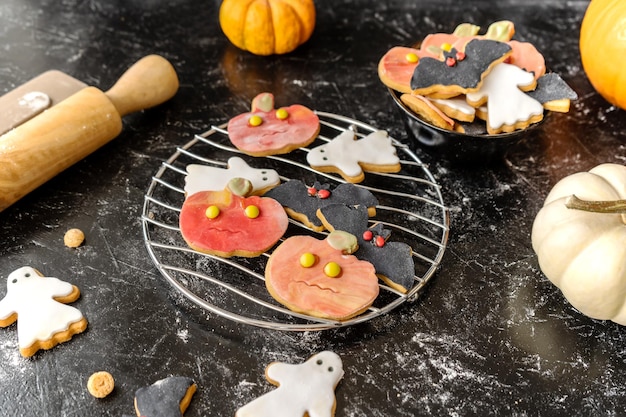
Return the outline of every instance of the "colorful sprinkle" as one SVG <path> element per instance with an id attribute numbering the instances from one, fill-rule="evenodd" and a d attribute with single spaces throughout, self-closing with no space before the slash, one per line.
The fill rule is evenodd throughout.
<path id="1" fill-rule="evenodd" d="M 313 266 L 315 264 L 316 260 L 316 256 L 310 252 L 306 252 L 300 256 L 300 265 L 305 268 L 309 268 Z"/>
<path id="2" fill-rule="evenodd" d="M 441 49 L 447 52 L 450 52 L 452 49 L 452 45 L 449 43 L 444 43 L 441 45 Z"/>
<path id="3" fill-rule="evenodd" d="M 375 241 L 375 245 L 378 247 L 383 247 L 385 244 L 386 243 L 384 238 L 382 237 L 384 236 L 377 235 Z"/>
<path id="4" fill-rule="evenodd" d="M 245 215 L 250 219 L 254 219 L 258 217 L 260 213 L 258 206 L 252 205 L 248 205 L 244 210 Z"/>
<path id="5" fill-rule="evenodd" d="M 205 212 L 206 217 L 210 219 L 214 219 L 218 217 L 220 213 L 220 210 L 218 206 L 212 205 L 208 207 Z"/>
<path id="6" fill-rule="evenodd" d="M 364 231 L 362 236 L 364 240 L 369 242 L 370 241 L 373 239 L 373 233 L 371 230 L 367 230 L 365 231 Z"/>
<path id="7" fill-rule="evenodd" d="M 341 269 L 340 265 L 335 262 L 332 261 L 327 263 L 324 267 L 324 273 L 329 277 L 333 278 L 338 277 L 341 273 Z"/>
<path id="8" fill-rule="evenodd" d="M 330 197 L 331 193 L 330 191 L 326 189 L 323 189 L 318 191 L 317 196 L 321 199 L 326 199 Z"/>
<path id="9" fill-rule="evenodd" d="M 455 58 L 451 57 L 447 57 L 445 61 L 446 65 L 449 67 L 453 67 L 455 66 L 457 62 Z"/>

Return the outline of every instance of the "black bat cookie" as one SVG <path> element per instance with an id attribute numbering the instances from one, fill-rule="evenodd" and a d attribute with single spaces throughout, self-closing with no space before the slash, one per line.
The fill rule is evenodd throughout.
<path id="1" fill-rule="evenodd" d="M 555 100 L 560 100 L 565 99 L 574 100 L 578 97 L 576 92 L 556 73 L 548 73 L 538 78 L 535 90 L 527 92 L 528 95 L 543 104 Z"/>
<path id="2" fill-rule="evenodd" d="M 329 185 L 315 182 L 313 186 L 309 187 L 299 180 L 291 180 L 276 187 L 264 194 L 265 197 L 273 198 L 283 205 L 290 216 L 301 221 L 315 230 L 323 230 L 324 226 L 321 221 L 316 215 L 318 209 L 333 204 L 345 204 L 349 206 L 361 205 L 369 209 L 369 215 L 374 215 L 378 201 L 372 193 L 351 183 L 340 184 L 332 190 Z"/>
<path id="3" fill-rule="evenodd" d="M 477 90 L 480 86 L 485 74 L 496 64 L 503 61 L 513 51 L 507 43 L 484 39 L 474 39 L 467 43 L 464 52 L 459 51 L 453 47 L 450 52 L 444 52 L 444 60 L 427 57 L 421 59 L 415 69 L 411 81 L 411 87 L 414 94 L 428 94 L 433 89 L 442 89 L 449 93 L 455 92 L 459 94 Z"/>
<path id="4" fill-rule="evenodd" d="M 318 211 L 318 215 L 329 230 L 339 230 L 347 232 L 357 237 L 359 248 L 353 255 L 362 260 L 370 262 L 374 267 L 378 276 L 391 287 L 405 293 L 413 286 L 415 274 L 414 264 L 411 247 L 403 242 L 387 242 L 391 234 L 390 230 L 384 228 L 382 224 L 378 223 L 368 228 L 369 217 L 366 208 L 362 206 L 349 206 L 341 204 L 334 204 L 322 208 Z"/>

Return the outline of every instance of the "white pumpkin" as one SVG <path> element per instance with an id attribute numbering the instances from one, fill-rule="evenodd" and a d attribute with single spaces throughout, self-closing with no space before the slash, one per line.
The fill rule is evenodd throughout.
<path id="1" fill-rule="evenodd" d="M 540 268 L 550 281 L 560 289 L 567 300 L 583 314 L 596 319 L 609 320 L 626 326 L 626 214 L 624 208 L 626 197 L 626 166 L 606 163 L 598 166 L 587 172 L 580 172 L 561 179 L 550 192 L 534 221 L 532 231 L 532 246 L 538 257 Z M 612 206 L 622 206 L 619 213 L 604 213 L 591 211 L 566 207 L 566 202 L 574 194 L 578 199 L 593 202 L 618 202 Z"/>

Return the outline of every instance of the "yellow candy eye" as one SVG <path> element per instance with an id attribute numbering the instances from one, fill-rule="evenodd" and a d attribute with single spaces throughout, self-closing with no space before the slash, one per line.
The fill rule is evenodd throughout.
<path id="1" fill-rule="evenodd" d="M 305 268 L 309 268 L 313 266 L 315 264 L 316 260 L 316 256 L 313 254 L 309 252 L 302 254 L 300 258 L 300 262 L 301 266 Z"/>
<path id="2" fill-rule="evenodd" d="M 214 205 L 212 205 L 208 207 L 205 212 L 206 217 L 210 219 L 214 219 L 219 216 L 220 212 L 220 208 Z"/>
<path id="3" fill-rule="evenodd" d="M 341 271 L 341 269 L 340 265 L 335 262 L 331 261 L 324 266 L 324 273 L 329 277 L 334 278 L 340 275 Z"/>
<path id="4" fill-rule="evenodd" d="M 276 117 L 281 120 L 284 120 L 288 118 L 289 116 L 289 114 L 287 110 L 283 108 L 281 108 L 276 111 Z"/>
<path id="5" fill-rule="evenodd" d="M 245 215 L 250 219 L 254 219 L 258 217 L 260 213 L 260 211 L 258 207 L 254 205 L 248 205 L 244 210 Z"/>
<path id="6" fill-rule="evenodd" d="M 254 127 L 259 126 L 263 123 L 263 121 L 261 117 L 257 115 L 253 115 L 249 118 L 248 123 L 249 125 Z"/>
<path id="7" fill-rule="evenodd" d="M 406 55 L 406 58 L 407 62 L 412 63 L 417 63 L 419 59 L 419 58 L 416 54 L 411 52 Z"/>

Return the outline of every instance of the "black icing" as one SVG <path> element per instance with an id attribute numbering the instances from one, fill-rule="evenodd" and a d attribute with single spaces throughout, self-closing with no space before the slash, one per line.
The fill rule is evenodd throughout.
<path id="1" fill-rule="evenodd" d="M 374 266 L 376 273 L 401 287 L 407 291 L 412 287 L 414 282 L 415 270 L 411 246 L 401 242 L 387 242 L 380 248 L 374 243 L 378 234 L 387 240 L 391 234 L 390 230 L 384 228 L 382 224 L 378 223 L 368 229 L 369 218 L 366 207 L 360 206 L 349 206 L 341 204 L 333 204 L 319 210 L 321 214 L 327 223 L 335 229 L 350 233 L 357 237 L 359 248 L 353 255 L 362 260 L 368 261 Z M 364 240 L 363 233 L 370 229 L 373 233 L 373 239 L 369 241 Z"/>
<path id="2" fill-rule="evenodd" d="M 464 57 L 461 61 L 456 59 L 456 49 L 444 54 L 444 61 L 428 57 L 421 58 L 414 71 L 411 81 L 411 86 L 413 90 L 426 88 L 437 85 L 448 86 L 458 86 L 464 89 L 473 89 L 479 86 L 484 73 L 489 69 L 493 62 L 502 58 L 511 51 L 511 47 L 505 43 L 492 40 L 474 39 L 466 44 Z M 451 57 L 455 59 L 455 64 L 450 66 L 445 61 L 445 57 Z"/>
<path id="3" fill-rule="evenodd" d="M 536 88 L 533 91 L 529 91 L 527 94 L 542 104 L 555 100 L 567 99 L 574 100 L 578 98 L 577 94 L 557 73 L 547 73 L 538 79 Z"/>
<path id="4" fill-rule="evenodd" d="M 359 205 L 366 207 L 375 207 L 379 202 L 370 191 L 350 183 L 339 184 L 336 188 L 331 189 L 328 184 L 322 184 L 315 182 L 313 186 L 316 190 L 326 189 L 330 191 L 330 196 L 324 199 L 314 196 L 309 195 L 307 186 L 301 180 L 291 180 L 276 187 L 264 194 L 265 197 L 269 197 L 275 199 L 283 206 L 306 216 L 310 223 L 317 227 L 322 227 L 322 223 L 316 216 L 317 210 L 332 204 L 345 204 L 350 206 Z"/>
<path id="5" fill-rule="evenodd" d="M 187 377 L 174 376 L 160 380 L 149 386 L 138 389 L 135 394 L 135 399 L 136 409 L 142 417 L 171 417 L 182 416 L 180 408 L 180 404 L 190 387 L 194 384 L 193 380 Z"/>

